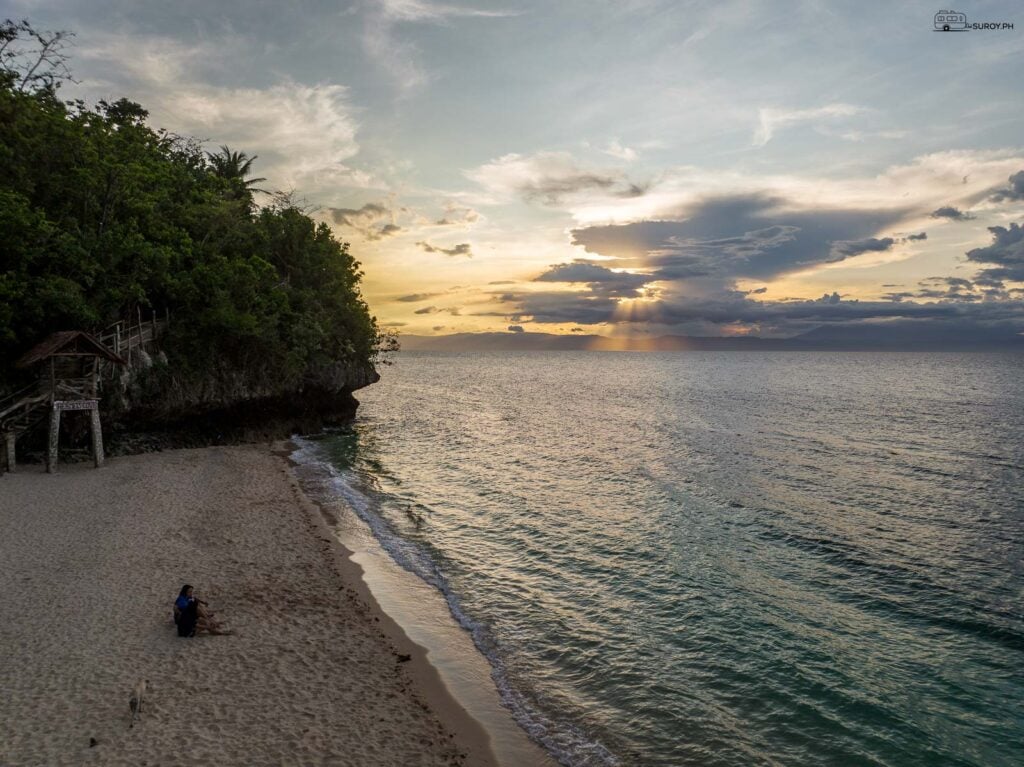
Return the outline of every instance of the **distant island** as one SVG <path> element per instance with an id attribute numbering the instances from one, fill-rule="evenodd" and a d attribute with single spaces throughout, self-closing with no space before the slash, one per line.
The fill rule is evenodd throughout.
<path id="1" fill-rule="evenodd" d="M 998 332 L 989 327 L 958 326 L 952 330 L 926 322 L 903 321 L 886 324 L 884 333 L 879 333 L 877 325 L 858 325 L 822 327 L 789 338 L 771 338 L 752 336 L 686 336 L 678 335 L 609 337 L 595 334 L 574 333 L 570 335 L 533 332 L 463 333 L 436 336 L 402 335 L 402 349 L 410 351 L 757 351 L 1024 351 L 1024 337 L 1011 329 Z"/>

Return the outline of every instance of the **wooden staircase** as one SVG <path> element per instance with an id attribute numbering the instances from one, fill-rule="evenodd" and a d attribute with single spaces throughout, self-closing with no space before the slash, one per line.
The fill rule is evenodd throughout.
<path id="1" fill-rule="evenodd" d="M 37 384 L 32 384 L 0 401 L 0 432 L 4 439 L 5 468 L 9 471 L 14 471 L 16 466 L 15 453 L 15 445 L 18 438 L 46 420 L 49 409 L 50 393 L 40 393 Z"/>
<path id="2" fill-rule="evenodd" d="M 160 321 L 154 312 L 152 319 L 143 321 L 140 312 L 136 321 L 117 322 L 95 337 L 80 331 L 63 331 L 52 334 L 23 356 L 15 367 L 35 366 L 40 375 L 37 381 L 0 399 L 0 458 L 0 470 L 16 471 L 15 448 L 18 439 L 44 421 L 49 421 L 50 435 L 46 469 L 51 472 L 56 461 L 61 411 L 91 410 L 91 427 L 95 462 L 98 467 L 103 461 L 102 440 L 99 416 L 99 396 L 105 385 L 118 386 L 119 371 L 141 363 L 148 364 L 154 346 L 169 324 L 169 312 Z M 44 366 L 49 361 L 49 376 Z M 55 369 L 56 359 L 62 360 Z"/>

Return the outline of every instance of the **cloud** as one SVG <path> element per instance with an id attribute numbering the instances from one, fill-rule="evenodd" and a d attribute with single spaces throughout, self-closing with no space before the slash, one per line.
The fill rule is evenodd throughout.
<path id="1" fill-rule="evenodd" d="M 639 296 L 640 289 L 653 280 L 650 275 L 621 271 L 617 272 L 591 262 L 579 260 L 571 263 L 554 265 L 547 271 L 533 279 L 539 282 L 587 283 L 593 292 L 608 296 L 631 297 Z"/>
<path id="2" fill-rule="evenodd" d="M 622 145 L 617 139 L 613 139 L 605 148 L 600 151 L 608 155 L 624 161 L 631 162 L 637 159 L 638 153 L 634 149 Z"/>
<path id="3" fill-rule="evenodd" d="M 837 241 L 832 244 L 831 253 L 835 260 L 842 260 L 869 252 L 883 252 L 892 248 L 896 241 L 891 237 L 883 238 L 868 238 L 852 241 Z"/>
<path id="4" fill-rule="evenodd" d="M 469 207 L 461 206 L 452 203 L 448 203 L 445 207 L 443 217 L 434 222 L 436 226 L 465 226 L 475 223 L 480 220 L 481 216 L 477 211 Z"/>
<path id="5" fill-rule="evenodd" d="M 944 218 L 957 221 L 961 221 L 974 220 L 974 216 L 955 207 L 951 206 L 942 206 L 931 213 L 931 218 Z"/>
<path id="6" fill-rule="evenodd" d="M 427 2 L 423 0 L 367 0 L 362 39 L 364 51 L 381 67 L 390 74 L 402 91 L 408 91 L 429 82 L 430 77 L 420 64 L 420 52 L 417 46 L 395 34 L 398 26 L 412 24 L 446 24 L 457 18 L 497 18 L 517 15 L 511 11 L 478 9 L 469 7 Z"/>
<path id="7" fill-rule="evenodd" d="M 902 130 L 885 130 L 873 131 L 849 130 L 836 132 L 826 128 L 819 128 L 818 131 L 824 135 L 837 137 L 849 142 L 862 142 L 871 139 L 880 139 L 893 140 L 906 138 L 910 133 L 910 131 Z"/>
<path id="8" fill-rule="evenodd" d="M 976 285 L 970 280 L 958 277 L 939 276 L 927 278 L 918 283 L 919 291 L 906 291 L 883 294 L 885 299 L 893 301 L 901 301 L 908 298 L 933 299 L 948 301 L 972 302 L 981 300 L 985 297 L 983 293 L 976 292 Z"/>
<path id="9" fill-rule="evenodd" d="M 441 295 L 440 293 L 418 293 L 414 294 L 399 296 L 393 300 L 405 303 L 411 303 L 423 301 Z"/>
<path id="10" fill-rule="evenodd" d="M 402 231 L 401 227 L 394 223 L 395 213 L 385 202 L 367 203 L 358 209 L 348 208 L 327 208 L 328 213 L 335 224 L 353 229 L 368 241 L 377 241 L 395 235 Z"/>
<path id="11" fill-rule="evenodd" d="M 539 152 L 532 155 L 508 154 L 464 174 L 501 199 L 521 198 L 526 201 L 551 206 L 560 205 L 564 200 L 595 192 L 614 198 L 641 197 L 645 192 L 645 186 L 630 182 L 619 169 L 582 168 L 568 152 Z"/>
<path id="12" fill-rule="evenodd" d="M 985 264 L 995 264 L 995 267 L 982 270 L 978 275 L 992 286 L 999 286 L 1002 281 L 1024 281 L 1024 227 L 1012 222 L 1009 227 L 997 226 L 989 227 L 989 231 L 993 236 L 993 243 L 987 247 L 972 249 L 966 253 L 968 261 Z"/>
<path id="13" fill-rule="evenodd" d="M 455 17 L 504 17 L 516 15 L 516 12 L 481 9 L 437 3 L 426 2 L 426 0 L 376 0 L 376 5 L 380 8 L 383 15 L 389 19 L 399 22 L 442 22 Z"/>
<path id="14" fill-rule="evenodd" d="M 444 307 L 428 306 L 414 311 L 414 314 L 419 315 L 426 315 L 435 314 L 443 312 L 447 312 L 453 316 L 461 316 L 461 307 Z"/>
<path id="15" fill-rule="evenodd" d="M 472 258 L 471 246 L 470 243 L 460 243 L 451 248 L 445 248 L 432 245 L 425 241 L 420 241 L 415 244 L 426 252 L 431 253 L 439 253 L 450 257 L 463 256 Z"/>
<path id="16" fill-rule="evenodd" d="M 520 325 L 509 325 L 507 331 L 513 333 L 524 333 L 525 331 L 524 327 Z"/>
<path id="17" fill-rule="evenodd" d="M 876 241 L 872 234 L 899 221 L 908 211 L 897 207 L 871 208 L 804 208 L 781 196 L 756 193 L 705 198 L 680 211 L 674 220 L 645 220 L 626 224 L 583 227 L 572 231 L 573 242 L 591 253 L 613 258 L 608 267 L 647 268 L 653 279 L 684 280 L 691 278 L 715 278 L 724 284 L 739 278 L 766 279 L 819 266 L 855 255 L 859 248 L 879 250 L 888 238 Z"/>
<path id="18" fill-rule="evenodd" d="M 754 146 L 764 147 L 780 128 L 805 122 L 851 116 L 864 112 L 863 108 L 848 104 L 840 103 L 835 103 L 815 108 L 801 109 L 761 108 L 758 114 L 758 124 L 753 137 Z"/>
<path id="19" fill-rule="evenodd" d="M 652 324 L 675 328 L 695 324 L 712 329 L 736 324 L 756 327 L 768 334 L 791 335 L 825 324 L 840 324 L 903 319 L 990 323 L 1007 323 L 1024 331 L 1024 302 L 1017 300 L 988 301 L 966 300 L 937 300 L 926 304 L 901 300 L 871 301 L 844 301 L 837 293 L 825 294 L 821 299 L 793 301 L 757 301 L 732 293 L 703 298 L 680 297 L 670 300 L 631 302 L 628 310 L 623 311 L 614 300 L 575 294 L 553 293 L 518 294 L 511 316 L 526 317 L 536 323 L 591 325 L 606 323 Z M 884 326 L 879 326 L 880 334 L 884 334 Z"/>
<path id="20" fill-rule="evenodd" d="M 597 324 L 612 321 L 619 303 L 615 298 L 576 292 L 548 291 L 502 294 L 498 300 L 513 306 L 512 312 L 484 312 L 483 315 L 509 316 L 514 319 L 530 316 L 536 322 L 553 323 Z"/>
<path id="21" fill-rule="evenodd" d="M 357 128 L 348 87 L 327 81 L 311 84 L 285 79 L 266 87 L 226 87 L 209 84 L 204 68 L 229 68 L 243 55 L 245 40 L 229 37 L 192 43 L 154 35 L 132 37 L 92 31 L 76 49 L 75 55 L 103 72 L 108 79 L 91 78 L 84 91 L 103 95 L 115 91 L 143 100 L 155 123 L 178 133 L 197 136 L 259 157 L 255 171 L 269 179 L 268 186 L 279 189 L 300 188 L 304 193 L 333 192 L 342 186 L 365 187 L 380 183 L 364 172 L 353 168 L 346 163 L 358 154 Z"/>
<path id="22" fill-rule="evenodd" d="M 717 334 L 737 326 L 762 335 L 794 335 L 822 325 L 912 321 L 974 323 L 973 327 L 1024 327 L 1024 311 L 1000 282 L 985 284 L 960 277 L 938 277 L 921 284 L 917 290 L 886 294 L 883 301 L 847 300 L 836 290 L 815 299 L 765 301 L 760 298 L 766 289 L 737 290 L 737 280 L 774 278 L 873 253 L 887 253 L 903 243 L 928 239 L 926 233 L 879 236 L 879 231 L 897 225 L 901 220 L 921 213 L 908 207 L 807 207 L 781 195 L 753 194 L 716 196 L 699 199 L 667 219 L 582 227 L 572 231 L 573 242 L 604 260 L 578 260 L 549 267 L 533 281 L 579 286 L 573 290 L 509 292 L 496 297 L 506 307 L 490 313 L 516 321 L 571 325 L 628 324 L 635 328 L 664 327 L 678 333 Z M 1015 224 L 1010 229 L 994 228 L 995 245 L 969 253 L 970 260 L 999 265 L 990 278 L 1005 276 L 1017 265 L 1023 236 Z"/>
<path id="23" fill-rule="evenodd" d="M 1024 200 L 1024 169 L 1008 177 L 1008 186 L 993 193 L 989 199 L 994 202 L 1015 201 L 1019 201 Z"/>

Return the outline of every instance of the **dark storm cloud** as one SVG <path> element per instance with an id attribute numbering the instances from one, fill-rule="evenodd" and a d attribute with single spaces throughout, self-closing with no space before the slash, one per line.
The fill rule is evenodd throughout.
<path id="1" fill-rule="evenodd" d="M 432 245 L 425 241 L 420 241 L 415 243 L 426 252 L 431 253 L 439 253 L 451 257 L 461 256 L 472 257 L 471 247 L 470 243 L 460 243 L 451 248 L 444 248 Z"/>
<path id="2" fill-rule="evenodd" d="M 937 282 L 921 282 L 922 287 L 914 294 L 914 298 L 935 299 L 946 301 L 961 301 L 972 302 L 981 300 L 982 296 L 973 292 L 973 286 L 969 281 L 967 289 L 946 280 L 941 280 Z M 944 283 L 948 286 L 944 289 L 940 286 Z"/>
<path id="3" fill-rule="evenodd" d="M 500 302 L 511 304 L 514 308 L 508 312 L 496 311 L 479 313 L 483 316 L 508 316 L 514 319 L 519 317 L 530 316 L 540 322 L 553 323 L 595 324 L 610 321 L 618 305 L 618 301 L 610 296 L 579 292 L 551 292 L 508 293 L 497 297 Z"/>
<path id="4" fill-rule="evenodd" d="M 509 292 L 496 297 L 505 307 L 487 314 L 506 317 L 510 322 L 567 323 L 584 327 L 604 323 L 624 323 L 717 333 L 721 326 L 739 324 L 778 335 L 792 335 L 820 327 L 855 325 L 882 338 L 893 323 L 911 323 L 948 328 L 999 328 L 1001 333 L 1024 329 L 1024 301 L 1012 297 L 1000 280 L 1023 265 L 1024 232 L 1014 224 L 1010 229 L 993 228 L 994 245 L 969 253 L 969 260 L 996 266 L 981 274 L 985 282 L 958 277 L 936 277 L 912 289 L 886 294 L 883 300 L 866 301 L 846 300 L 836 291 L 812 300 L 762 300 L 763 288 L 743 292 L 735 287 L 740 279 L 768 279 L 864 254 L 887 252 L 903 242 L 926 240 L 926 233 L 877 237 L 878 232 L 895 225 L 912 210 L 796 209 L 783 198 L 756 194 L 706 199 L 683 212 L 676 220 L 641 221 L 628 224 L 585 227 L 573 231 L 574 243 L 609 259 L 598 262 L 579 260 L 550 267 L 534 281 L 579 285 L 578 291 Z M 644 295 L 649 301 L 620 301 Z"/>
<path id="5" fill-rule="evenodd" d="M 652 323 L 671 327 L 699 323 L 719 326 L 739 323 L 767 328 L 784 335 L 799 333 L 820 325 L 836 325 L 884 320 L 943 321 L 955 326 L 973 322 L 977 327 L 997 323 L 1024 331 L 1024 300 L 982 300 L 982 296 L 961 291 L 955 282 L 944 290 L 925 287 L 918 291 L 886 294 L 883 301 L 846 301 L 836 291 L 814 300 L 766 301 L 753 300 L 736 291 L 708 297 L 669 296 L 655 301 L 633 302 L 624 313 L 617 300 L 593 294 L 553 292 L 506 294 L 500 298 L 513 306 L 510 312 L 487 312 L 492 316 L 510 316 L 514 321 L 525 317 L 536 323 L 591 325 L 605 323 Z M 934 299 L 930 304 L 905 300 L 924 297 Z M 880 337 L 884 337 L 885 326 L 879 326 Z"/>
<path id="6" fill-rule="evenodd" d="M 689 209 L 678 221 L 642 221 L 628 224 L 585 227 L 573 231 L 573 241 L 589 252 L 620 259 L 610 265 L 626 267 L 642 266 L 654 270 L 653 278 L 669 280 L 716 276 L 725 280 L 740 278 L 767 278 L 846 258 L 858 251 L 855 242 L 876 250 L 884 240 L 869 242 L 875 232 L 898 221 L 908 211 L 895 209 L 865 210 L 793 210 L 784 198 L 760 194 L 705 199 Z M 840 250 L 834 254 L 833 245 L 839 244 Z"/>
<path id="7" fill-rule="evenodd" d="M 949 206 L 942 206 L 931 213 L 931 218 L 942 218 L 959 221 L 974 220 L 974 216 L 955 207 Z"/>
<path id="8" fill-rule="evenodd" d="M 996 226 L 988 228 L 993 236 L 993 243 L 987 247 L 974 249 L 967 252 L 967 259 L 971 262 L 996 265 L 980 271 L 975 280 L 985 279 L 994 286 L 1004 280 L 1015 281 L 1024 281 L 1024 228 L 1014 222 L 1008 227 Z"/>
<path id="9" fill-rule="evenodd" d="M 576 261 L 571 263 L 555 265 L 534 279 L 540 282 L 587 283 L 592 292 L 609 296 L 634 297 L 640 295 L 640 289 L 654 278 L 648 275 L 626 272 L 616 272 L 606 267 L 585 261 Z"/>
<path id="10" fill-rule="evenodd" d="M 936 277 L 930 279 L 941 281 L 943 282 L 952 288 L 973 289 L 973 283 L 969 280 L 957 277 Z"/>
<path id="11" fill-rule="evenodd" d="M 990 198 L 993 202 L 1016 201 L 1024 200 L 1024 169 L 1010 176 L 1008 180 L 1008 186 L 993 193 Z"/>

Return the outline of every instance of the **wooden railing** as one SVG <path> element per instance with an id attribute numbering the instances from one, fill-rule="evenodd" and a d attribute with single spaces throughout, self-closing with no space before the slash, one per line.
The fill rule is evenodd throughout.
<path id="1" fill-rule="evenodd" d="M 0 412 L 0 431 L 5 432 L 9 431 L 20 432 L 36 419 L 32 414 L 46 406 L 50 399 L 49 393 L 43 393 L 24 397 L 9 405 Z"/>
<path id="2" fill-rule="evenodd" d="M 150 345 L 166 332 L 169 322 L 169 313 L 162 319 L 158 319 L 154 312 L 150 320 L 122 321 L 114 324 L 105 329 L 98 337 L 99 341 L 123 358 L 131 365 L 136 354 L 146 346 Z"/>
<path id="3" fill-rule="evenodd" d="M 39 393 L 39 386 L 38 382 L 34 382 L 17 391 L 11 393 L 0 399 L 0 420 L 6 418 L 8 414 L 18 409 L 26 399 L 32 398 Z"/>

